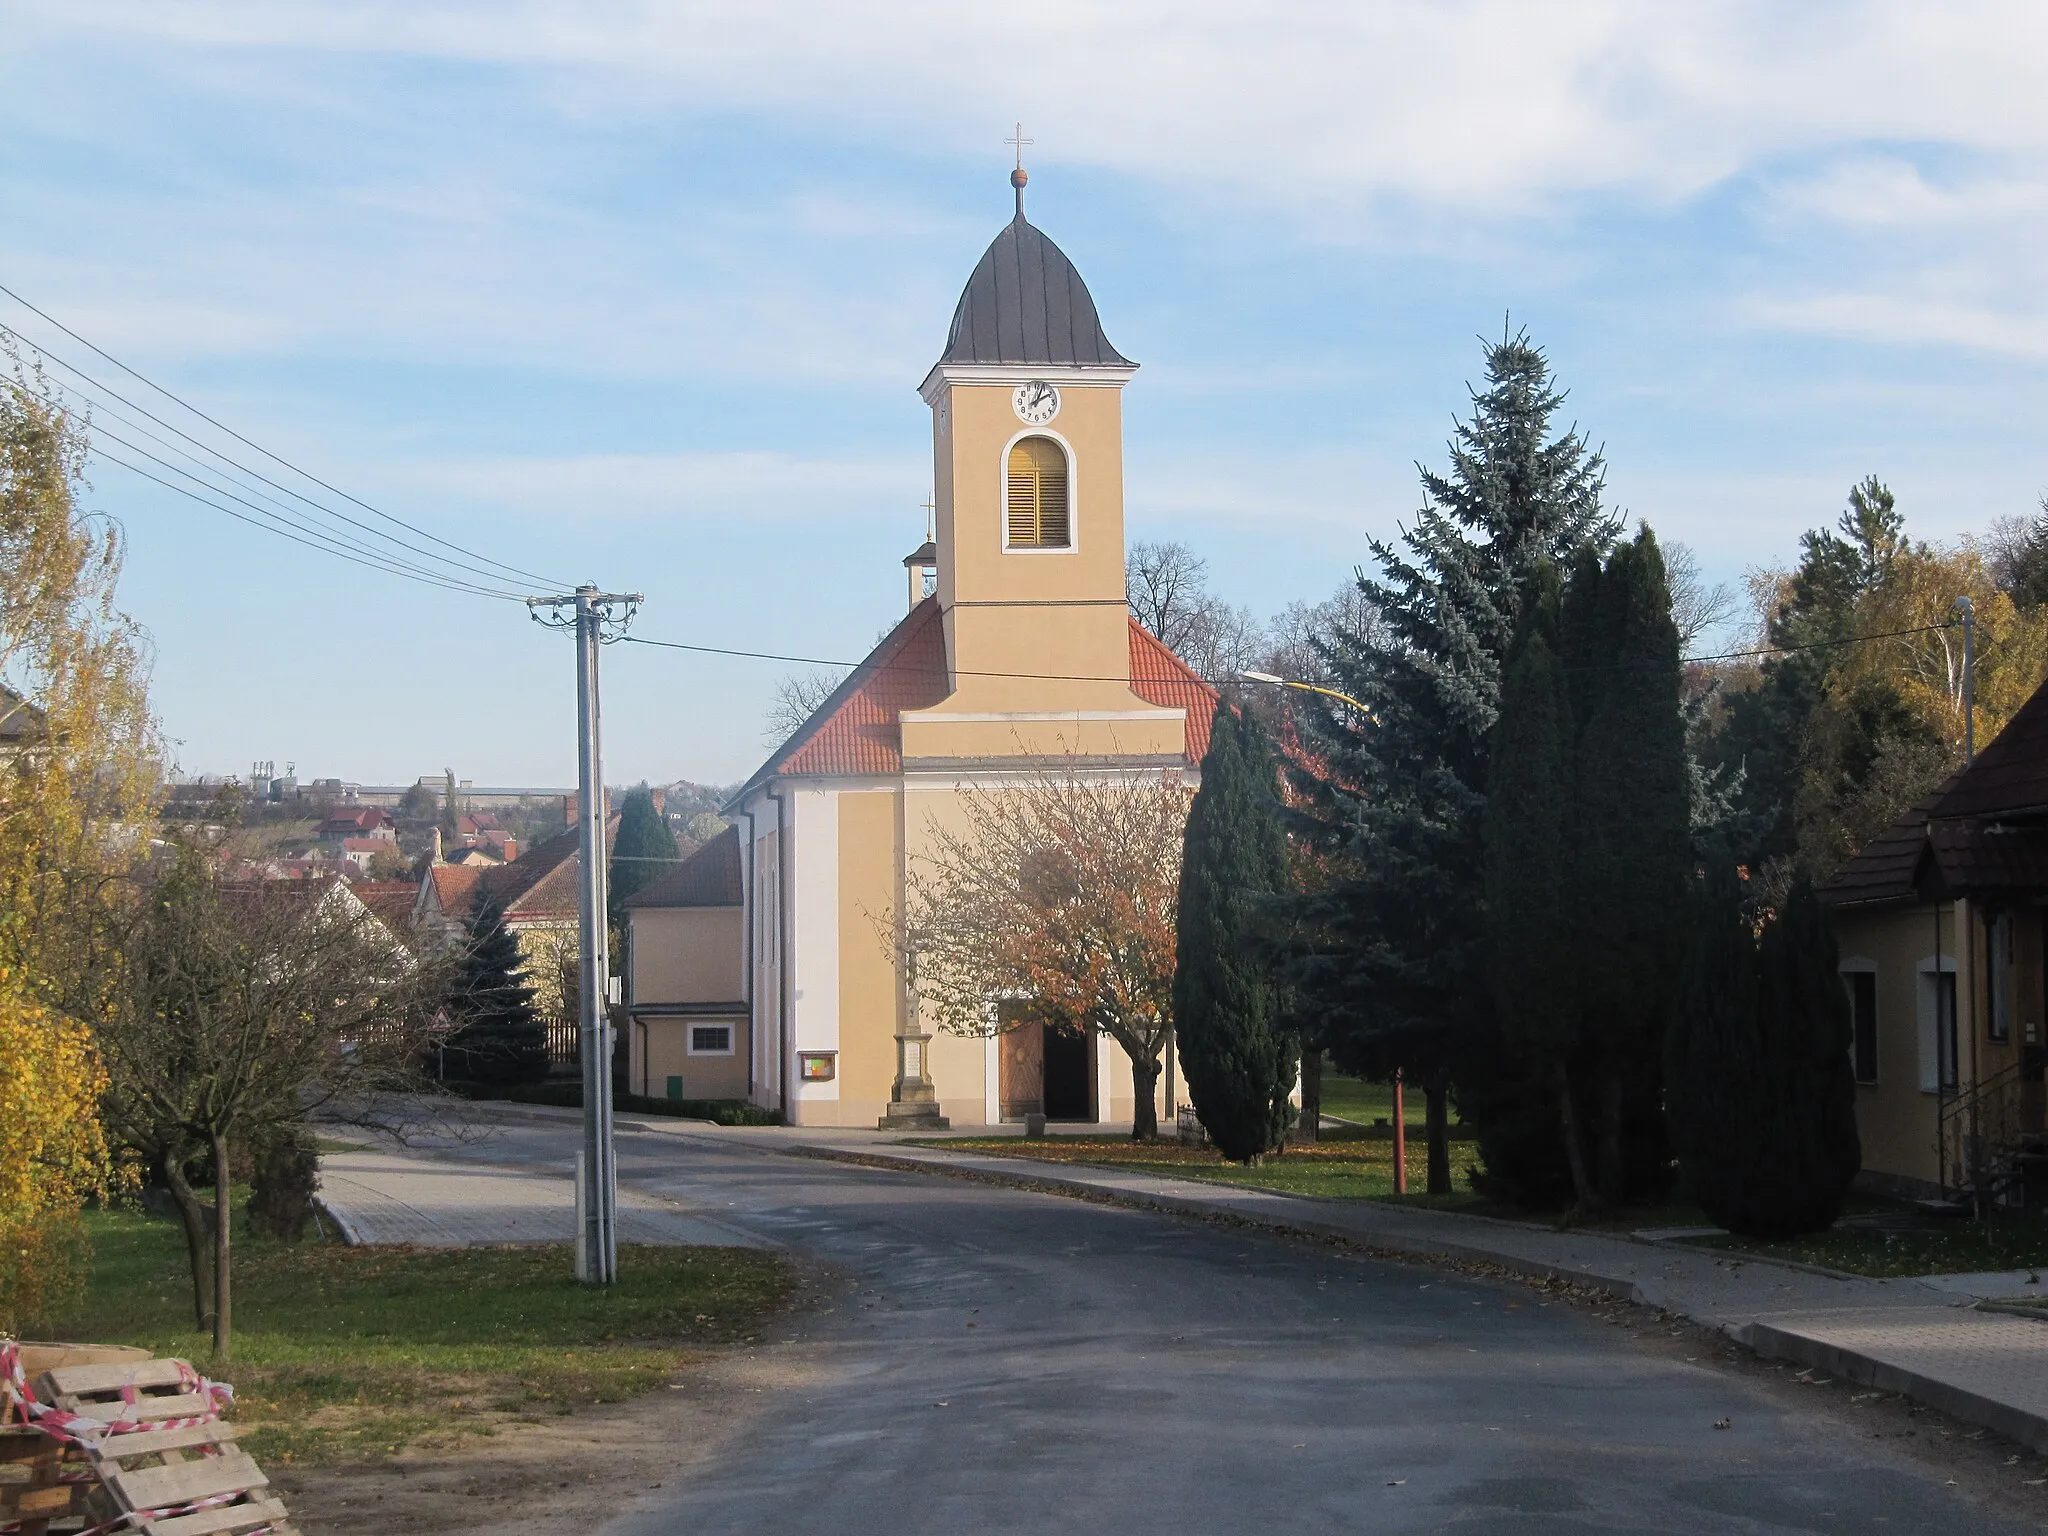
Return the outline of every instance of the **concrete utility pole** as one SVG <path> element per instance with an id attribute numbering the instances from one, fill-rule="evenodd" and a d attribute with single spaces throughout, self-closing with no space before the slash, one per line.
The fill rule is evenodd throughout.
<path id="1" fill-rule="evenodd" d="M 1964 639 L 1964 656 L 1962 682 L 1964 714 L 1964 740 L 1966 766 L 1974 762 L 1974 723 L 1975 701 L 1974 670 L 1974 603 L 1967 594 L 1957 598 L 1953 608 L 1960 612 Z"/>
<path id="2" fill-rule="evenodd" d="M 613 1036 L 609 1015 L 606 813 L 600 731 L 599 646 L 622 635 L 643 597 L 639 594 L 604 594 L 588 583 L 570 595 L 526 600 L 536 620 L 555 628 L 575 628 L 577 645 L 579 856 L 579 1041 L 583 1104 L 583 1144 L 577 1160 L 577 1279 L 590 1284 L 611 1284 L 617 1279 L 616 1184 L 612 1091 Z M 609 638 L 603 630 L 616 606 L 626 610 Z M 571 607 L 574 617 L 563 618 L 558 610 Z"/>

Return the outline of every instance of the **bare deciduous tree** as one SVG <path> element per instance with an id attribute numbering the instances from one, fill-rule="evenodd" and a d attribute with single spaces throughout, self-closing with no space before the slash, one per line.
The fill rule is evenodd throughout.
<path id="1" fill-rule="evenodd" d="M 1213 681 L 1225 681 L 1260 660 L 1269 645 L 1265 630 L 1248 608 L 1234 607 L 1208 589 L 1208 564 L 1183 543 L 1141 541 L 1131 546 L 1126 563 L 1127 602 L 1132 615 L 1202 676 Z"/>
<path id="2" fill-rule="evenodd" d="M 908 974 L 921 1015 L 949 1034 L 986 1037 L 1001 1031 L 995 1004 L 1004 999 L 1028 1001 L 1046 1022 L 1110 1034 L 1130 1059 L 1135 1097 L 1134 1137 L 1150 1138 L 1158 1133 L 1154 1095 L 1170 1030 L 1178 881 L 1190 792 L 1176 775 L 1110 773 L 1069 762 L 1041 763 L 1018 784 L 964 790 L 962 826 L 931 825 L 925 848 L 908 862 L 904 911 L 873 914 L 879 934 Z"/>
<path id="3" fill-rule="evenodd" d="M 845 678 L 846 672 L 831 668 L 813 668 L 805 672 L 786 674 L 776 682 L 764 722 L 763 739 L 770 747 L 778 747 L 807 722 Z"/>
<path id="4" fill-rule="evenodd" d="M 105 1108 L 109 1126 L 156 1167 L 169 1189 L 186 1231 L 198 1324 L 211 1322 L 216 1358 L 230 1355 L 232 1317 L 230 1192 L 234 1151 L 291 1131 L 311 1115 L 362 1115 L 378 1095 L 424 1089 L 420 1068 L 446 981 L 439 964 L 410 952 L 338 881 L 229 883 L 205 851 L 182 847 L 146 883 L 134 905 L 96 1027 L 109 1079 Z M 189 1165 L 205 1154 L 213 1161 L 214 1192 L 210 1208 L 188 1182 Z"/>
<path id="5" fill-rule="evenodd" d="M 1682 653 L 1689 653 L 1701 636 L 1728 623 L 1739 612 L 1739 599 L 1733 587 L 1725 582 L 1709 582 L 1703 574 L 1694 551 L 1682 542 L 1670 541 L 1662 544 L 1673 619 L 1677 628 Z"/>

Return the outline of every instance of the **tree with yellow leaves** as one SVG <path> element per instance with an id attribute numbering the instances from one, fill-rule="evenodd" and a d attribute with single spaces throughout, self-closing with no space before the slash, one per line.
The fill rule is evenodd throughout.
<path id="1" fill-rule="evenodd" d="M 1804 535 L 1797 569 L 1755 577 L 1761 643 L 1781 650 L 1752 670 L 1729 669 L 1715 752 L 1726 769 L 1741 771 L 1748 842 L 1739 852 L 1765 871 L 1765 890 L 1786 887 L 1797 870 L 1820 882 L 1962 764 L 1965 737 L 1964 636 L 1957 598 L 1971 599 L 1975 629 L 1975 738 L 1980 745 L 1996 734 L 2048 675 L 2048 610 L 1969 539 L 1947 546 L 1910 540 L 1892 492 L 1873 475 L 1856 485 L 1836 526 Z"/>
<path id="2" fill-rule="evenodd" d="M 107 917 L 125 898 L 124 876 L 144 847 L 160 775 L 146 696 L 146 652 L 140 632 L 114 605 L 122 551 L 118 529 L 78 508 L 86 448 L 84 428 L 37 373 L 16 367 L 0 381 L 0 832 L 0 1329 L 13 1328 L 78 1281 L 84 1250 L 77 1216 L 85 1200 L 106 1190 L 114 1171 L 95 1107 L 106 1084 L 85 1019 L 96 1016 L 110 977 Z"/>

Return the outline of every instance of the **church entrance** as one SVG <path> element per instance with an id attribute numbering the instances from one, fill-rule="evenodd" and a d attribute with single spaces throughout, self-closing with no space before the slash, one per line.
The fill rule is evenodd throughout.
<path id="1" fill-rule="evenodd" d="M 1030 1004 L 1018 1001 L 999 1004 L 999 1114 L 1004 1121 L 1020 1120 L 1032 1114 L 1043 1114 L 1049 1121 L 1092 1122 L 1095 1118 L 1094 1054 L 1091 1035 L 1085 1030 L 1047 1023 L 1030 1016 Z"/>

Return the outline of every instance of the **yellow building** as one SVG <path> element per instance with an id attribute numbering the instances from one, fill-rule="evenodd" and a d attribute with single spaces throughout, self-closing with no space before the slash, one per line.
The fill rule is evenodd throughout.
<path id="1" fill-rule="evenodd" d="M 2048 688 L 2038 691 L 1970 765 L 1863 850 L 1822 887 L 1854 1022 L 1852 1054 L 1865 1182 L 1902 1194 L 1954 1194 L 1978 1189 L 1993 1202 L 2036 1204 L 2048 1197 L 2048 1157 L 2039 1156 L 2048 1128 L 2048 1034 L 2048 699 Z"/>
<path id="2" fill-rule="evenodd" d="M 873 915 L 902 909 L 905 869 L 933 828 L 957 823 L 962 790 L 997 788 L 1033 760 L 1062 759 L 1100 776 L 1196 772 L 1216 702 L 1215 691 L 1128 617 L 1125 588 L 1121 393 L 1137 369 L 1108 342 L 1085 284 L 1064 253 L 1023 217 L 1020 172 L 1017 214 L 978 262 L 957 307 L 944 352 L 919 389 L 932 417 L 936 536 L 909 560 L 911 609 L 870 655 L 733 797 L 732 903 L 682 908 L 649 891 L 632 903 L 634 1087 L 681 1078 L 683 1097 L 699 1097 L 685 1031 L 710 1019 L 673 1010 L 737 1005 L 732 1046 L 749 1098 L 799 1124 L 985 1124 L 1035 1111 L 1083 1121 L 1128 1121 L 1134 1109 L 1129 1064 L 1107 1036 L 1065 1041 L 1034 1024 L 997 1039 L 934 1035 L 918 1015 L 899 963 L 877 934 Z M 711 882 L 677 872 L 676 883 L 708 890 Z"/>

